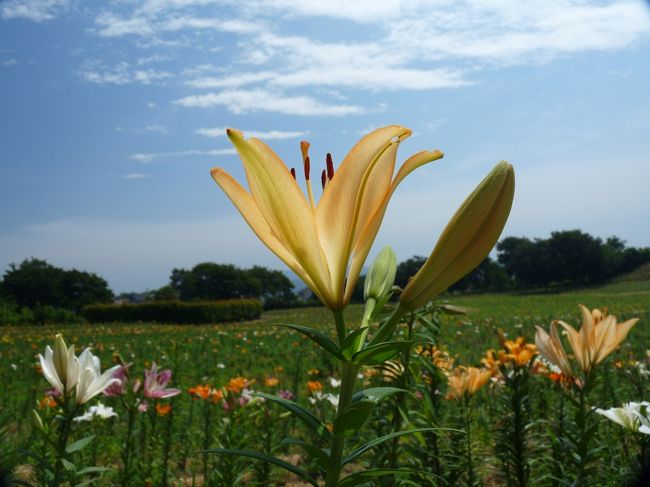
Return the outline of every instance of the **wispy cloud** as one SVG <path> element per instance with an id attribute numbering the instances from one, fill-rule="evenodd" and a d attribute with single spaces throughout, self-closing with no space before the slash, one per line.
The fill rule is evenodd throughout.
<path id="1" fill-rule="evenodd" d="M 131 69 L 129 63 L 125 62 L 121 62 L 112 67 L 107 67 L 95 62 L 87 62 L 80 71 L 80 75 L 85 81 L 98 84 L 110 84 L 123 85 L 135 83 L 149 85 L 172 77 L 172 73 L 165 71 L 150 69 Z"/>
<path id="2" fill-rule="evenodd" d="M 277 130 L 267 131 L 253 131 L 241 130 L 248 137 L 253 137 L 268 140 L 290 139 L 294 138 L 303 137 L 309 133 L 305 131 L 281 131 Z M 212 128 L 201 128 L 195 131 L 197 134 L 212 138 L 224 137 L 226 134 L 227 127 L 216 127 Z"/>
<path id="3" fill-rule="evenodd" d="M 330 104 L 324 103 L 312 97 L 303 95 L 295 96 L 289 96 L 271 92 L 261 89 L 252 90 L 229 90 L 216 93 L 189 96 L 176 100 L 175 104 L 187 107 L 193 107 L 206 108 L 218 106 L 223 106 L 233 113 L 240 114 L 255 112 L 272 112 L 290 115 L 315 116 L 324 115 L 341 116 L 361 114 L 367 111 L 362 107 L 357 105 L 337 104 Z"/>
<path id="4" fill-rule="evenodd" d="M 54 19 L 58 15 L 64 11 L 70 3 L 70 0 L 7 0 L 0 6 L 0 13 L 2 17 L 6 19 L 19 18 L 37 22 L 42 22 Z"/>
<path id="5" fill-rule="evenodd" d="M 11 66 L 15 65 L 18 63 L 16 59 L 12 58 L 8 58 L 10 59 L 0 59 L 0 66 L 8 67 Z"/>
<path id="6" fill-rule="evenodd" d="M 201 150 L 195 149 L 179 151 L 154 153 L 139 153 L 133 154 L 128 158 L 143 163 L 150 163 L 157 159 L 182 157 L 197 156 L 210 156 L 231 155 L 236 154 L 235 149 L 229 149 Z"/>
<path id="7" fill-rule="evenodd" d="M 145 132 L 156 133 L 164 135 L 169 134 L 169 130 L 164 126 L 156 124 L 151 124 L 153 125 L 149 125 L 145 126 L 144 130 Z"/>
<path id="8" fill-rule="evenodd" d="M 148 178 L 151 176 L 150 175 L 142 173 L 128 173 L 130 174 L 125 174 L 122 176 L 124 180 L 125 179 L 129 180 L 142 179 Z"/>

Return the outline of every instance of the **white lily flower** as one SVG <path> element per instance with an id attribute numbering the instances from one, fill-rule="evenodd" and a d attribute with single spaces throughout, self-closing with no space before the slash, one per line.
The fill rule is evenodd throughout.
<path id="1" fill-rule="evenodd" d="M 88 411 L 84 414 L 73 419 L 76 422 L 86 421 L 90 421 L 96 417 L 103 419 L 107 419 L 113 417 L 117 417 L 117 413 L 115 413 L 112 407 L 106 406 L 102 403 L 98 403 L 98 404 L 90 407 Z"/>
<path id="2" fill-rule="evenodd" d="M 100 368 L 100 362 L 98 357 L 94 356 L 88 348 L 83 351 L 78 358 L 74 354 L 74 346 L 67 347 L 61 335 L 57 334 L 55 339 L 54 350 L 47 345 L 44 356 L 39 354 L 40 363 L 43 374 L 46 379 L 57 391 L 66 396 L 76 387 L 75 396 L 76 404 L 83 404 L 102 392 L 111 385 L 120 381 L 114 378 L 113 374 L 120 366 L 115 366 L 109 369 L 102 374 Z"/>
<path id="3" fill-rule="evenodd" d="M 650 403 L 645 401 L 639 403 L 635 402 L 625 403 L 621 408 L 612 408 L 605 410 L 596 408 L 595 411 L 631 431 L 638 432 L 646 434 L 650 434 L 650 419 L 648 415 Z"/>

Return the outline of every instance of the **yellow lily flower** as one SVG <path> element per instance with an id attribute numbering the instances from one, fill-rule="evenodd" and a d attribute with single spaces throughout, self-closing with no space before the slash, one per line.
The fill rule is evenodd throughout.
<path id="1" fill-rule="evenodd" d="M 314 201 L 310 180 L 310 160 L 307 152 L 309 143 L 301 143 L 307 190 L 307 198 L 297 183 L 295 175 L 265 143 L 255 138 L 245 140 L 241 132 L 230 129 L 226 132 L 243 161 L 250 192 L 246 190 L 221 168 L 213 168 L 210 174 L 221 187 L 262 242 L 304 281 L 327 307 L 333 310 L 343 309 L 349 301 L 365 260 L 378 231 L 390 198 L 398 184 L 417 167 L 444 157 L 441 151 L 422 151 L 406 160 L 393 179 L 396 154 L 399 143 L 412 134 L 409 129 L 398 126 L 388 126 L 376 130 L 362 138 L 351 150 L 335 173 L 328 154 L 327 172 L 322 175 L 323 193 L 317 205 Z"/>
<path id="2" fill-rule="evenodd" d="M 636 317 L 618 325 L 616 317 L 602 312 L 597 309 L 591 311 L 584 306 L 579 305 L 583 316 L 580 330 L 578 331 L 563 321 L 554 321 L 551 326 L 551 337 L 538 325 L 535 340 L 540 354 L 560 368 L 565 375 L 573 376 L 569 362 L 557 332 L 558 325 L 563 327 L 567 334 L 570 346 L 576 361 L 584 373 L 588 373 L 592 367 L 602 361 L 619 346 L 626 337 L 633 326 L 639 321 Z"/>

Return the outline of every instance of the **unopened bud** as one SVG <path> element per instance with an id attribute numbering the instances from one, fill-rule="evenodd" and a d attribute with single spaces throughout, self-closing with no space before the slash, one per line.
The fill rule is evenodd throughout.
<path id="1" fill-rule="evenodd" d="M 381 250 L 375 259 L 365 279 L 364 292 L 364 299 L 372 298 L 378 301 L 391 292 L 395 279 L 397 267 L 397 262 L 395 254 L 391 247 L 387 246 Z"/>
<path id="2" fill-rule="evenodd" d="M 42 433 L 46 433 L 47 431 L 40 416 L 37 411 L 33 409 L 31 412 L 31 418 L 33 426 L 40 432 Z"/>
<path id="3" fill-rule="evenodd" d="M 53 363 L 58 376 L 65 386 L 67 379 L 69 356 L 67 346 L 61 334 L 57 334 L 55 338 L 53 353 Z"/>
<path id="4" fill-rule="evenodd" d="M 450 286 L 470 272 L 484 260 L 497 241 L 504 227 L 510 211 L 514 194 L 515 177 L 513 167 L 503 160 L 491 171 L 461 205 L 445 228 L 430 256 L 415 276 L 410 280 L 400 298 L 400 304 L 407 309 L 416 309 L 446 290 Z"/>

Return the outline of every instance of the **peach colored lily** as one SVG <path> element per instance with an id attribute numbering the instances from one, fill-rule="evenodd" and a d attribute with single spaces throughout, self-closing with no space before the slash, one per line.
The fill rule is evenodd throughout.
<path id="1" fill-rule="evenodd" d="M 557 332 L 558 325 L 563 327 L 566 332 L 570 347 L 577 363 L 584 373 L 589 372 L 593 366 L 599 363 L 615 350 L 626 337 L 632 327 L 637 323 L 638 319 L 631 319 L 618 325 L 616 317 L 602 312 L 597 309 L 591 311 L 583 305 L 579 305 L 583 316 L 581 328 L 577 332 L 573 327 L 562 321 L 554 321 L 551 325 L 551 335 L 547 334 L 545 330 L 538 326 L 535 341 L 540 354 L 560 368 L 565 375 L 574 376 L 572 369 Z"/>
<path id="2" fill-rule="evenodd" d="M 450 399 L 460 399 L 474 395 L 479 390 L 489 381 L 493 374 L 493 370 L 471 367 L 459 366 L 451 372 L 448 378 L 449 391 L 447 397 Z"/>
<path id="3" fill-rule="evenodd" d="M 308 143 L 302 144 L 308 198 L 304 193 L 292 173 L 274 152 L 263 141 L 253 138 L 245 140 L 241 132 L 230 129 L 226 132 L 243 161 L 250 192 L 245 189 L 221 168 L 212 169 L 211 173 L 216 182 L 224 191 L 262 242 L 304 281 L 327 307 L 338 311 L 347 305 L 369 251 L 378 231 L 391 195 L 399 183 L 415 168 L 444 156 L 441 151 L 422 151 L 410 157 L 393 177 L 397 149 L 400 142 L 412 134 L 409 129 L 398 126 L 387 126 L 374 131 L 362 138 L 351 150 L 335 173 L 328 156 L 328 171 L 323 173 L 324 191 L 317 205 L 314 201 L 309 175 Z"/>

